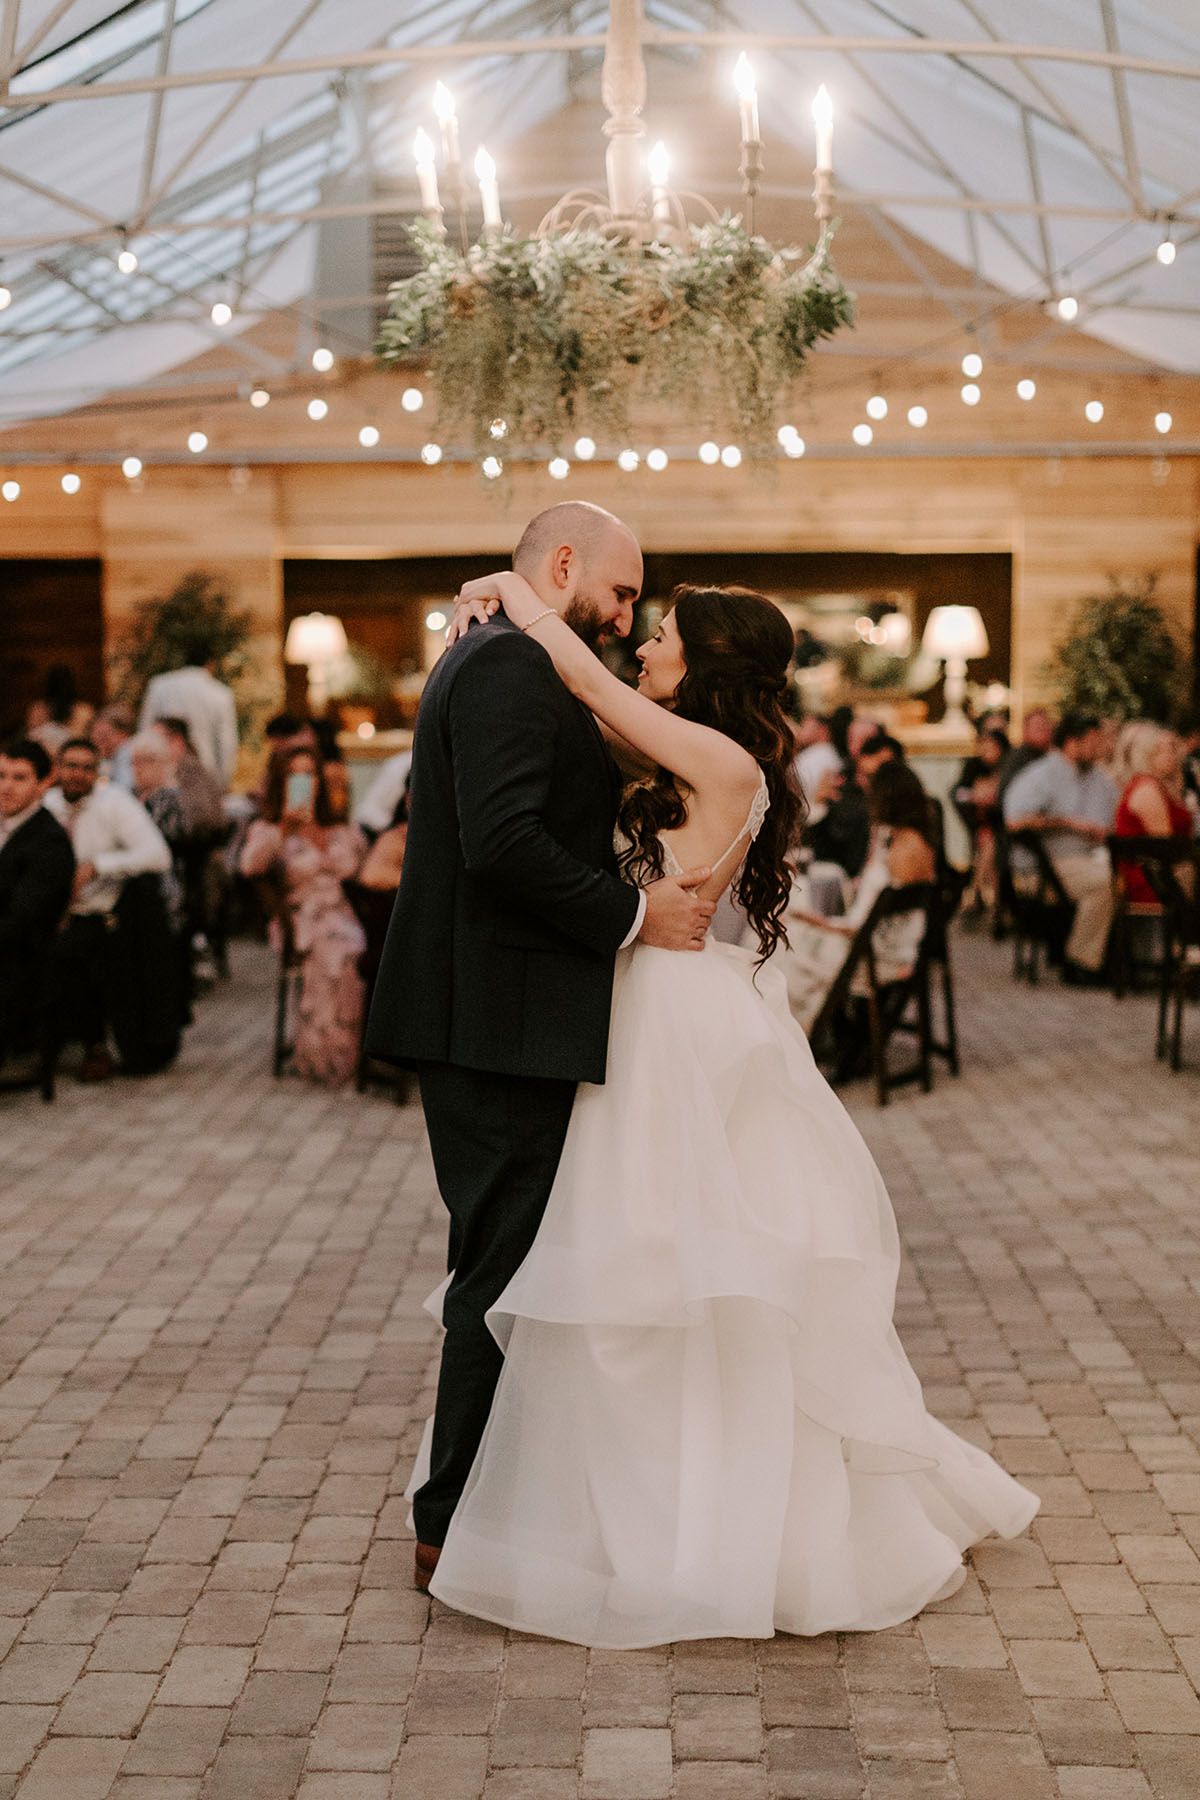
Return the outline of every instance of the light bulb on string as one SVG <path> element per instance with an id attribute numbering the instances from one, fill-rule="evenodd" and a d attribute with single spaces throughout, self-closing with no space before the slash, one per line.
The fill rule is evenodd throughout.
<path id="1" fill-rule="evenodd" d="M 785 455 L 791 459 L 798 459 L 804 456 L 806 449 L 805 440 L 797 433 L 795 433 L 786 440 L 783 446 Z"/>
<path id="2" fill-rule="evenodd" d="M 261 409 L 269 403 L 271 397 L 269 391 L 263 388 L 256 388 L 249 395 L 249 404 L 256 409 Z"/>
<path id="3" fill-rule="evenodd" d="M 596 451 L 596 445 L 593 439 L 586 436 L 582 436 L 575 441 L 574 451 L 577 458 L 582 461 L 589 461 L 594 458 Z"/>
<path id="4" fill-rule="evenodd" d="M 324 373 L 332 369 L 335 359 L 332 351 L 324 346 L 319 346 L 312 352 L 311 363 L 315 372 Z"/>
<path id="5" fill-rule="evenodd" d="M 11 305 L 12 299 L 12 293 L 10 288 L 0 280 L 0 312 L 4 311 Z"/>
<path id="6" fill-rule="evenodd" d="M 187 442 L 187 449 L 193 454 L 200 454 L 207 449 L 209 440 L 207 436 L 203 431 L 195 430 L 188 435 Z"/>
<path id="7" fill-rule="evenodd" d="M 415 412 L 420 410 L 424 403 L 424 395 L 421 389 L 410 387 L 402 391 L 401 400 L 402 408 L 407 412 Z"/>
<path id="8" fill-rule="evenodd" d="M 441 462 L 443 454 L 441 446 L 433 442 L 429 442 L 424 445 L 419 453 L 422 463 L 431 467 Z"/>
<path id="9" fill-rule="evenodd" d="M 1071 323 L 1078 317 L 1079 309 L 1079 301 L 1072 295 L 1065 295 L 1058 300 L 1056 309 L 1059 317 L 1064 322 Z"/>
<path id="10" fill-rule="evenodd" d="M 503 464 L 500 458 L 495 456 L 488 456 L 483 459 L 481 466 L 483 475 L 490 480 L 496 480 L 503 472 Z"/>
<path id="11" fill-rule="evenodd" d="M 960 389 L 960 396 L 964 404 L 972 407 L 979 404 L 982 396 L 980 387 L 972 382 L 968 382 Z"/>
<path id="12" fill-rule="evenodd" d="M 1172 429 L 1173 419 L 1171 413 L 1164 411 L 1160 411 L 1155 415 L 1154 424 L 1156 430 L 1161 436 L 1166 434 Z"/>
<path id="13" fill-rule="evenodd" d="M 8 479 L 0 487 L 0 493 L 5 501 L 10 503 L 14 502 L 19 498 L 21 491 L 20 484 L 14 479 Z"/>
<path id="14" fill-rule="evenodd" d="M 647 467 L 654 472 L 661 472 L 668 466 L 669 458 L 667 452 L 661 448 L 656 447 L 648 451 L 646 459 Z"/>
<path id="15" fill-rule="evenodd" d="M 860 447 L 866 447 L 872 443 L 874 434 L 871 426 L 860 422 L 853 427 L 852 436 L 854 443 Z"/>
<path id="16" fill-rule="evenodd" d="M 73 472 L 67 472 L 61 478 L 60 486 L 65 495 L 72 496 L 78 494 L 82 485 L 80 476 Z"/>
<path id="17" fill-rule="evenodd" d="M 233 319 L 233 308 L 226 300 L 220 299 L 212 304 L 210 311 L 210 319 L 213 325 L 219 328 L 226 327 Z"/>
<path id="18" fill-rule="evenodd" d="M 964 356 L 961 363 L 961 372 L 972 381 L 982 373 L 983 365 L 982 357 L 973 352 Z"/>
<path id="19" fill-rule="evenodd" d="M 631 473 L 638 468 L 640 460 L 637 451 L 631 448 L 625 448 L 620 451 L 617 458 L 618 467 L 624 472 Z"/>
<path id="20" fill-rule="evenodd" d="M 1019 398 L 1023 401 L 1030 401 L 1035 397 L 1037 390 L 1035 382 L 1029 378 L 1023 378 L 1016 384 L 1016 391 Z"/>
<path id="21" fill-rule="evenodd" d="M 550 460 L 547 466 L 549 475 L 556 480 L 565 480 L 570 473 L 570 465 L 566 458 L 559 456 Z"/>
<path id="22" fill-rule="evenodd" d="M 127 235 L 122 231 L 121 236 L 121 247 L 115 259 L 117 269 L 123 275 L 129 276 L 137 271 L 139 264 L 138 256 L 129 246 Z"/>
<path id="23" fill-rule="evenodd" d="M 314 421 L 321 421 L 328 415 L 328 403 L 323 399 L 318 397 L 309 401 L 306 409 L 308 417 Z"/>
<path id="24" fill-rule="evenodd" d="M 698 452 L 699 460 L 704 464 L 710 466 L 717 464 L 721 456 L 720 446 L 710 439 L 700 444 Z"/>
<path id="25" fill-rule="evenodd" d="M 378 428 L 368 423 L 359 429 L 358 440 L 361 446 L 365 448 L 373 448 L 379 443 L 380 435 Z"/>
<path id="26" fill-rule="evenodd" d="M 791 424 L 785 424 L 779 428 L 776 434 L 777 442 L 780 447 L 786 449 L 787 443 L 798 436 L 797 428 Z"/>
<path id="27" fill-rule="evenodd" d="M 1097 400 L 1092 400 L 1087 403 L 1084 410 L 1085 416 L 1090 423 L 1098 423 L 1104 418 L 1104 408 L 1103 403 Z"/>
<path id="28" fill-rule="evenodd" d="M 1155 250 L 1156 258 L 1161 266 L 1170 266 L 1175 261 L 1177 250 L 1168 226 L 1166 234 Z"/>
<path id="29" fill-rule="evenodd" d="M 143 463 L 138 457 L 131 455 L 124 458 L 121 465 L 122 472 L 128 480 L 136 480 L 143 473 Z"/>
<path id="30" fill-rule="evenodd" d="M 876 420 L 881 420 L 887 416 L 888 410 L 887 400 L 881 395 L 875 394 L 868 399 L 865 410 L 870 418 Z"/>
<path id="31" fill-rule="evenodd" d="M 736 445 L 730 444 L 723 447 L 720 453 L 720 460 L 723 467 L 730 469 L 738 468 L 742 461 L 742 450 Z"/>
<path id="32" fill-rule="evenodd" d="M 926 407 L 919 405 L 914 405 L 908 409 L 907 418 L 909 424 L 915 428 L 923 428 L 928 421 L 928 413 Z"/>

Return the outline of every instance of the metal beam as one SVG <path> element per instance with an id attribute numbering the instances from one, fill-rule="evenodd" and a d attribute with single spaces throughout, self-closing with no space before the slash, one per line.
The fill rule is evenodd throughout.
<path id="1" fill-rule="evenodd" d="M 18 66 L 16 58 L 16 43 L 21 0 L 4 0 L 3 14 L 0 18 L 0 94 L 7 90 L 8 82 Z"/>
<path id="2" fill-rule="evenodd" d="M 387 46 L 251 65 L 232 65 L 146 77 L 59 86 L 16 98 L 8 104 L 24 109 L 76 101 L 101 100 L 192 87 L 231 85 L 267 79 L 408 64 L 426 66 L 496 57 L 564 53 L 605 47 L 603 33 L 525 38 L 478 39 L 439 45 Z M 1200 81 L 1200 63 L 1180 62 L 1125 53 L 1018 42 L 828 34 L 679 31 L 646 27 L 643 40 L 645 48 L 678 48 L 788 50 L 810 54 L 833 52 L 893 56 L 944 56 L 1062 63 L 1193 82 Z"/>
<path id="3" fill-rule="evenodd" d="M 1142 199 L 1143 187 L 1125 75 L 1122 69 L 1114 64 L 1111 68 L 1111 81 L 1120 134 L 1128 184 L 1138 202 Z M 1119 40 L 1113 0 L 1099 0 L 1106 46 L 1110 53 L 1119 52 Z"/>
<path id="4" fill-rule="evenodd" d="M 149 119 L 143 147 L 143 160 L 135 216 L 140 220 L 144 215 L 147 199 L 151 191 L 157 158 L 162 117 L 166 96 L 164 90 L 157 90 L 151 98 Z M 167 0 L 163 28 L 158 44 L 157 71 L 160 76 L 165 75 L 168 70 L 175 26 L 176 0 Z"/>
<path id="5" fill-rule="evenodd" d="M 48 36 L 59 22 L 70 10 L 76 0 L 58 0 L 26 40 L 21 45 L 16 54 L 18 68 L 24 67 L 29 61 L 33 53 Z"/>

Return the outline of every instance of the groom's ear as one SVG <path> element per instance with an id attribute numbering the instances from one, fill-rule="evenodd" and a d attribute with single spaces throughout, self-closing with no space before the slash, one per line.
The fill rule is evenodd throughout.
<path id="1" fill-rule="evenodd" d="M 557 589 L 564 592 L 573 586 L 576 573 L 576 553 L 570 545 L 561 545 L 552 552 L 549 564 L 550 580 Z"/>

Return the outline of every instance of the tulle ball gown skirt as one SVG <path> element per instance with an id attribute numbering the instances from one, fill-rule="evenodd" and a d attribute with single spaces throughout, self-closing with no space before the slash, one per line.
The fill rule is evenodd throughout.
<path id="1" fill-rule="evenodd" d="M 485 1436 L 430 1589 L 451 1607 L 522 1630 L 598 1647 L 635 1648 L 679 1639 L 878 1629 L 901 1622 L 960 1583 L 964 1549 L 994 1531 L 1009 1537 L 1026 1528 L 1039 1502 L 986 1455 L 931 1418 L 891 1322 L 900 1251 L 890 1202 L 870 1155 L 789 1015 L 781 980 L 732 947 L 715 944 L 689 956 L 638 946 L 619 958 L 606 1084 L 580 1088 L 555 1186 L 536 1243 L 489 1319 L 507 1355 Z"/>

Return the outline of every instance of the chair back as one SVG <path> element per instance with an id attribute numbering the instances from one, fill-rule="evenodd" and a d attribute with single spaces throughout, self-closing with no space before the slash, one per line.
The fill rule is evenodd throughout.
<path id="1" fill-rule="evenodd" d="M 919 911 L 924 913 L 925 925 L 914 962 L 914 973 L 923 967 L 927 954 L 931 910 L 937 905 L 937 890 L 934 883 L 916 883 L 882 889 L 868 915 L 852 937 L 846 957 L 828 992 L 809 1034 L 814 1048 L 832 1031 L 833 1023 L 844 1010 L 857 982 L 861 983 L 864 973 L 872 992 L 903 983 L 880 983 L 875 956 L 874 933 L 885 920 Z M 910 973 L 904 980 L 911 983 L 914 975 Z"/>

